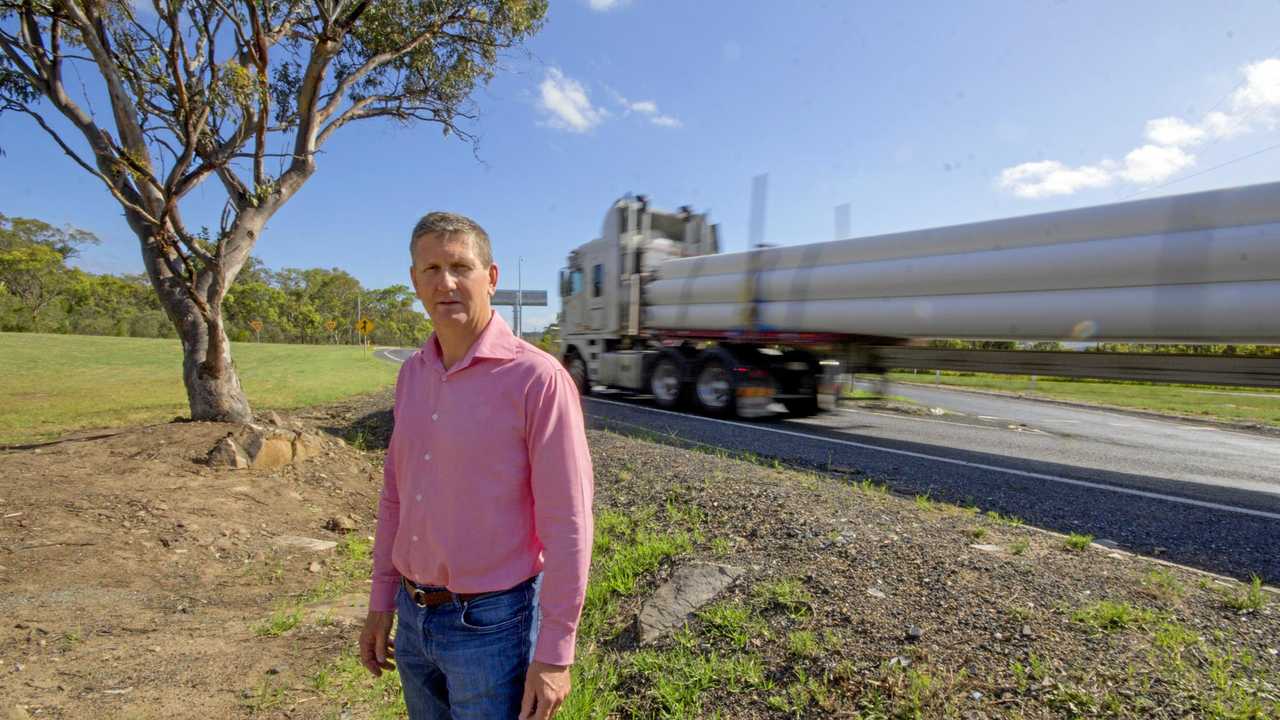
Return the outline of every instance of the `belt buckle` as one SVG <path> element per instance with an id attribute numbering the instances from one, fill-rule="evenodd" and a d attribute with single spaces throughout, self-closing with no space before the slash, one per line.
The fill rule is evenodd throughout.
<path id="1" fill-rule="evenodd" d="M 423 608 L 429 607 L 426 603 L 426 592 L 419 588 L 414 587 L 411 597 L 414 602 L 418 607 Z"/>

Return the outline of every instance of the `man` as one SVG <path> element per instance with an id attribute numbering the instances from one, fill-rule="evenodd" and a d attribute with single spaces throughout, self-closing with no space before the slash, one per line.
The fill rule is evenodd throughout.
<path id="1" fill-rule="evenodd" d="M 361 661 L 374 674 L 398 668 L 411 719 L 544 719 L 552 717 L 569 692 L 577 624 L 584 597 L 591 551 L 593 475 L 576 386 L 556 359 L 516 337 L 490 304 L 499 277 L 485 230 L 464 216 L 435 212 L 421 218 L 410 237 L 413 288 L 435 324 L 432 338 L 401 367 L 396 389 L 395 425 L 386 459 L 373 556 L 374 563 L 368 616 L 360 640 Z M 400 619 L 393 646 L 389 635 L 396 612 Z"/>

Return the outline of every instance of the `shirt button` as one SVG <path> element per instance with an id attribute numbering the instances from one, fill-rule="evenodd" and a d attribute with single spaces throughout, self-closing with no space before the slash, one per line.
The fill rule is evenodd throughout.
<path id="1" fill-rule="evenodd" d="M 426 453 L 424 456 L 424 460 L 430 461 L 431 459 L 431 455 L 430 453 Z"/>
<path id="2" fill-rule="evenodd" d="M 433 421 L 437 421 L 438 419 L 438 413 L 433 413 L 431 417 L 431 418 Z"/>
<path id="3" fill-rule="evenodd" d="M 418 536 L 414 535 L 413 537 L 412 535 L 412 541 L 417 542 L 418 540 Z"/>
<path id="4" fill-rule="evenodd" d="M 420 494 L 418 494 L 415 496 L 415 500 L 421 502 L 422 500 L 422 495 Z"/>

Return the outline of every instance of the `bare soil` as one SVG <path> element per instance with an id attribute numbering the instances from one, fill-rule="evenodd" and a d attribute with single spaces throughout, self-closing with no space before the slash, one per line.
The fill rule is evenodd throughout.
<path id="1" fill-rule="evenodd" d="M 629 660 L 639 651 L 625 629 L 646 596 L 680 561 L 713 560 L 750 569 L 720 600 L 750 608 L 767 626 L 745 648 L 728 645 L 695 617 L 690 626 L 705 657 L 751 654 L 764 664 L 766 682 L 743 688 L 710 687 L 687 716 L 736 718 L 841 717 L 1073 718 L 1077 717 L 1264 718 L 1280 706 L 1280 613 L 1271 592 L 1261 608 L 1241 612 L 1226 601 L 1244 592 L 1241 585 L 1096 546 L 1070 552 L 1061 537 L 945 506 L 930 506 L 858 486 L 859 475 L 818 476 L 593 430 L 590 435 L 597 474 L 597 512 L 653 513 L 661 531 L 696 530 L 694 549 L 660 567 L 607 623 L 608 635 L 580 648 L 619 668 L 617 716 L 671 717 L 654 676 L 638 674 Z M 326 437 L 324 454 L 275 471 L 220 470 L 203 465 L 204 453 L 233 428 L 211 423 L 172 423 L 0 452 L 0 717 L 222 718 L 227 717 L 365 718 L 386 710 L 316 691 L 311 678 L 355 645 L 368 583 L 345 575 L 338 554 L 281 547 L 281 535 L 340 541 L 349 535 L 325 528 L 333 517 L 355 520 L 350 537 L 371 537 L 389 423 L 389 392 L 286 417 Z M 1118 627 L 1094 628 L 1075 615 L 1101 599 L 1153 614 Z M 760 599 L 781 580 L 802 586 L 804 609 Z M 273 613 L 319 597 L 299 623 L 274 634 Z M 1191 633 L 1169 655 L 1152 637 L 1172 624 Z M 796 632 L 812 632 L 818 653 L 796 649 Z M 343 593 L 317 594 L 317 587 L 344 582 Z"/>

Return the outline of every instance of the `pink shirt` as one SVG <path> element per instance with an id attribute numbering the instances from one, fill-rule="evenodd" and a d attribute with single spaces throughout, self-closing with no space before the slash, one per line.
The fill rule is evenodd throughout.
<path id="1" fill-rule="evenodd" d="M 400 576 L 463 593 L 505 590 L 542 571 L 541 600 L 542 622 L 533 659 L 562 666 L 573 662 L 576 631 L 586 589 L 593 537 L 593 475 L 578 392 L 567 372 L 554 357 L 516 338 L 497 312 L 465 356 L 446 372 L 435 335 L 401 367 L 396 389 L 394 430 L 387 454 L 374 549 L 370 609 L 391 612 Z"/>

